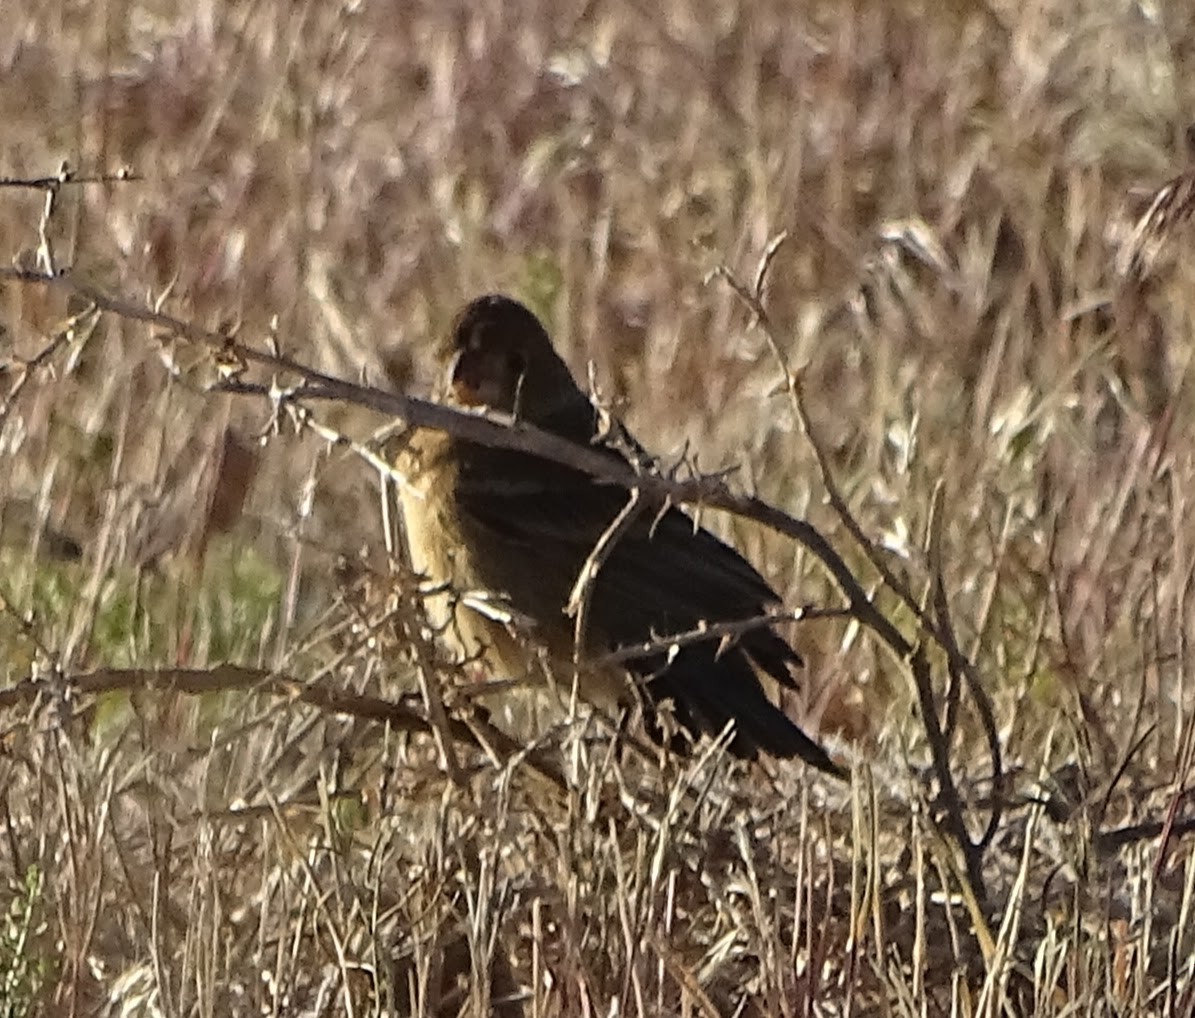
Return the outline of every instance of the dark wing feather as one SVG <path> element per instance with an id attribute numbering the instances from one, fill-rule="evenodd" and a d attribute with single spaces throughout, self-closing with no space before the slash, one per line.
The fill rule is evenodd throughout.
<path id="1" fill-rule="evenodd" d="M 617 541 L 594 586 L 594 612 L 608 612 L 609 636 L 622 644 L 688 630 L 702 623 L 748 619 L 764 613 L 781 601 L 766 581 L 740 554 L 674 507 L 658 517 L 646 510 Z M 501 559 L 558 563 L 570 574 L 569 587 L 586 556 L 626 504 L 627 492 L 620 486 L 601 484 L 569 468 L 520 453 L 485 448 L 475 455 L 485 460 L 483 469 L 474 469 L 475 456 L 464 457 L 456 494 L 457 505 L 474 547 L 502 546 L 509 551 Z M 497 575 L 484 578 L 493 584 L 510 577 Z"/>
<path id="2" fill-rule="evenodd" d="M 507 595 L 515 608 L 543 621 L 560 615 L 583 561 L 626 503 L 628 493 L 619 486 L 600 483 L 568 467 L 515 451 L 473 446 L 462 450 L 456 494 L 459 521 L 471 549 L 488 549 L 472 563 L 481 582 Z M 590 605 L 590 628 L 594 643 L 607 650 L 695 629 L 703 622 L 737 621 L 762 615 L 780 602 L 767 582 L 740 554 L 674 507 L 657 518 L 646 512 L 619 539 L 595 580 Z M 753 629 L 719 656 L 717 640 L 685 647 L 668 663 L 660 654 L 629 662 L 627 667 L 644 679 L 652 701 L 673 698 L 680 722 L 692 730 L 717 734 L 733 719 L 736 723 L 735 752 L 753 757 L 760 748 L 778 756 L 799 756 L 824 769 L 838 771 L 826 755 L 767 698 L 751 662 L 785 685 L 794 686 L 790 668 L 801 663 L 795 651 L 774 630 Z"/>

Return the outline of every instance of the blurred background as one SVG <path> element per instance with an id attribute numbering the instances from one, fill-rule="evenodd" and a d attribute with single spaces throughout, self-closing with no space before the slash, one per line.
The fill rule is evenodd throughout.
<path id="1" fill-rule="evenodd" d="M 834 2 L 715 0 L 358 0 L 340 3 L 15 0 L 0 45 L 0 178 L 130 172 L 136 179 L 61 187 L 43 235 L 43 191 L 0 189 L 0 254 L 15 267 L 40 268 L 47 251 L 102 291 L 287 354 L 334 375 L 422 395 L 434 387 L 432 352 L 459 304 L 484 291 L 507 290 L 537 309 L 571 365 L 666 463 L 686 460 L 821 526 L 870 588 L 878 581 L 835 515 L 764 338 L 716 268 L 750 282 L 770 239 L 785 231 L 763 294 L 786 357 L 801 370 L 812 423 L 846 503 L 901 577 L 920 593 L 940 568 L 961 646 L 979 662 L 1014 772 L 1081 767 L 1124 823 L 1172 777 L 1188 738 L 1195 428 L 1190 381 L 1194 282 L 1183 239 L 1195 103 L 1195 7 L 1109 0 Z M 0 594 L 14 611 L 0 619 L 0 684 L 13 684 L 51 656 L 68 672 L 115 665 L 332 662 L 340 649 L 324 647 L 349 556 L 377 564 L 386 524 L 376 475 L 353 455 L 272 423 L 262 403 L 204 392 L 212 367 L 205 351 L 117 314 L 88 319 L 39 359 L 67 318 L 86 309 L 65 290 L 6 280 L 0 293 Z M 815 728 L 879 762 L 926 758 L 901 669 L 850 625 L 819 622 L 794 634 L 809 663 L 803 708 Z M 795 604 L 836 604 L 829 581 L 789 540 L 707 513 Z M 977 726 L 964 715 L 959 770 L 979 782 L 988 764 Z M 386 421 L 333 406 L 323 419 L 362 440 Z M 926 554 L 931 507 L 939 487 L 940 562 Z M 160 730 L 192 738 L 178 717 Z M 909 615 L 879 590 L 901 625 Z M 1108 784 L 1127 759 L 1127 783 Z"/>

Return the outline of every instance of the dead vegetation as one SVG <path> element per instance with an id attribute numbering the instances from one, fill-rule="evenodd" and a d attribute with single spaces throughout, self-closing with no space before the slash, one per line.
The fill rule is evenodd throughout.
<path id="1" fill-rule="evenodd" d="M 665 2 L 324 4 L 19 1 L 0 47 L 0 214 L 5 258 L 0 343 L 0 1015 L 737 1014 L 1189 1015 L 1195 1013 L 1190 725 L 1195 422 L 1191 391 L 1190 126 L 1195 18 L 1182 8 L 1080 0 L 1011 4 Z M 685 759 L 663 758 L 582 709 L 483 698 L 421 624 L 419 580 L 404 569 L 384 461 L 389 415 L 535 443 L 526 433 L 446 418 L 426 403 L 432 345 L 463 298 L 496 288 L 516 292 L 545 316 L 572 364 L 673 471 L 644 482 L 692 501 L 785 591 L 806 668 L 802 714 L 854 769 L 848 785 L 792 766 L 742 767 L 708 744 Z"/>

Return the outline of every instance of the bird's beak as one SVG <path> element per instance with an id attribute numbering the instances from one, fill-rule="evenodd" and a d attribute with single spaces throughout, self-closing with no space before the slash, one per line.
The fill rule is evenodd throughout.
<path id="1" fill-rule="evenodd" d="M 463 364 L 464 350 L 458 350 L 453 356 L 448 367 L 448 378 L 449 388 L 456 402 L 464 406 L 478 406 L 482 401 L 477 387 L 468 377 L 468 373 Z"/>

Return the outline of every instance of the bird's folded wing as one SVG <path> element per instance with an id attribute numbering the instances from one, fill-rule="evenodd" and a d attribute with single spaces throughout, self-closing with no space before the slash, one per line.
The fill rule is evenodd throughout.
<path id="1" fill-rule="evenodd" d="M 622 645 L 692 630 L 704 622 L 736 621 L 763 615 L 780 601 L 766 581 L 740 554 L 673 507 L 657 515 L 646 509 L 618 539 L 595 580 L 590 617 L 610 643 Z M 546 571 L 568 569 L 570 586 L 592 548 L 626 505 L 628 494 L 621 486 L 600 483 L 574 470 L 520 453 L 488 450 L 485 471 L 464 470 L 458 482 L 457 503 L 462 525 L 492 548 L 501 545 L 503 554 L 542 564 Z M 749 651 L 782 661 L 798 661 L 787 644 L 770 631 L 760 630 L 744 643 Z M 519 591 L 509 591 L 517 604 Z"/>

